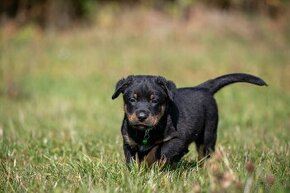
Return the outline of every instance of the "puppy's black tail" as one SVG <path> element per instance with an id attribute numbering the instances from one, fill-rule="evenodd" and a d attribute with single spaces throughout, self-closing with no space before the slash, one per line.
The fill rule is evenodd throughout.
<path id="1" fill-rule="evenodd" d="M 240 82 L 245 82 L 261 86 L 267 86 L 267 84 L 261 79 L 255 76 L 249 74 L 239 73 L 232 73 L 234 74 L 229 74 L 218 77 L 214 79 L 209 80 L 197 86 L 197 87 L 202 88 L 204 88 L 208 90 L 213 94 L 220 90 L 222 88 L 230 84 Z"/>

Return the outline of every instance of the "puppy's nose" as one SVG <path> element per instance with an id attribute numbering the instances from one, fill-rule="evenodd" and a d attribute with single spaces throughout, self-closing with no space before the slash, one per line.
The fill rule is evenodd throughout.
<path id="1" fill-rule="evenodd" d="M 144 111 L 140 111 L 138 112 L 137 113 L 137 117 L 140 121 L 144 121 L 148 116 L 148 115 L 149 114 Z"/>

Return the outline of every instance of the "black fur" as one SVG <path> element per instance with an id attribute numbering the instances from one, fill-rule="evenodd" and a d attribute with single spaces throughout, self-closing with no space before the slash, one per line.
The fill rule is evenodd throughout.
<path id="1" fill-rule="evenodd" d="M 176 88 L 174 83 L 160 76 L 147 76 L 143 75 L 133 76 L 129 76 L 125 79 L 122 79 L 117 83 L 115 92 L 112 97 L 113 100 L 123 93 L 125 113 L 121 129 L 124 141 L 123 146 L 127 164 L 137 158 L 139 162 L 145 160 L 150 165 L 156 161 L 164 160 L 167 164 L 180 160 L 184 154 L 188 153 L 188 148 L 191 143 L 195 142 L 199 155 L 199 159 L 208 155 L 215 150 L 215 145 L 217 136 L 218 114 L 217 104 L 213 96 L 217 91 L 227 85 L 238 82 L 245 82 L 261 86 L 267 85 L 263 80 L 252 75 L 238 73 L 225 75 L 205 82 L 195 87 L 183 88 Z"/>

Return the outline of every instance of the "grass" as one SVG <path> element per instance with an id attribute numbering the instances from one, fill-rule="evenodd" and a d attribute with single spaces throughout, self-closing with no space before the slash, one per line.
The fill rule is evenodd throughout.
<path id="1" fill-rule="evenodd" d="M 290 54 L 290 42 L 283 27 L 270 20 L 259 17 L 250 18 L 234 13 L 227 15 L 218 12 L 198 11 L 194 18 L 185 23 L 153 12 L 142 10 L 138 12 L 124 13 L 116 19 L 112 13 L 100 13 L 97 27 L 85 29 L 74 29 L 69 32 L 56 33 L 52 32 L 43 33 L 33 25 L 15 31 L 8 26 L 1 27 L 0 60 L 0 188 L 0 192 L 248 192 L 290 192 L 290 143 L 289 139 L 290 133 Z M 120 125 L 123 116 L 121 99 L 112 102 L 111 97 L 117 80 L 130 74 L 159 74 L 175 81 L 178 86 L 192 86 L 211 78 L 230 72 L 245 72 L 255 74 L 261 77 L 269 84 L 268 88 L 242 84 L 225 88 L 216 95 L 220 114 L 218 137 L 218 153 L 202 168 L 195 166 L 196 156 L 194 145 L 176 169 L 144 168 L 135 166 L 129 171 L 124 163 Z M 216 24 L 217 17 L 223 19 Z M 243 25 L 239 29 L 237 23 Z"/>

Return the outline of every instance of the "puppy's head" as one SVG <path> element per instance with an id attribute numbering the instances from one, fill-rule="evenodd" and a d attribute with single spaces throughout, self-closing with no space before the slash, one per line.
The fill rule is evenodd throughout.
<path id="1" fill-rule="evenodd" d="M 116 90 L 112 96 L 112 100 L 116 98 L 123 92 L 124 105 L 124 109 L 127 119 L 132 127 L 143 130 L 150 128 L 154 128 L 158 123 L 164 114 L 167 107 L 168 101 L 173 101 L 174 91 L 176 88 L 175 84 L 171 81 L 166 80 L 164 77 L 158 76 L 146 76 L 140 75 L 136 76 L 129 76 L 125 79 L 119 80 L 116 85 Z"/>

